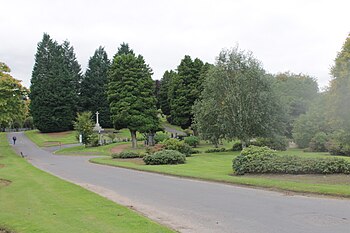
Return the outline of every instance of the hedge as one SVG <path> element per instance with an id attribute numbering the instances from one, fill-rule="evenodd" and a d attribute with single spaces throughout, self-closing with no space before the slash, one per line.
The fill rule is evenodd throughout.
<path id="1" fill-rule="evenodd" d="M 175 150 L 165 150 L 154 153 L 155 154 L 145 156 L 143 159 L 147 166 L 148 165 L 155 165 L 174 164 L 181 164 L 185 163 L 186 157 L 186 156 L 179 152 Z"/>

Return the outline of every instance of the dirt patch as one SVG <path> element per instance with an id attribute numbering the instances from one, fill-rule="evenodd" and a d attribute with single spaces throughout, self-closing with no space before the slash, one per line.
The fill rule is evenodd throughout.
<path id="1" fill-rule="evenodd" d="M 128 148 L 129 148 L 129 145 L 127 144 L 122 144 L 124 145 L 119 145 L 110 149 L 110 152 L 113 153 L 119 153 Z"/>
<path id="2" fill-rule="evenodd" d="M 6 186 L 10 185 L 11 183 L 11 181 L 10 180 L 0 179 L 0 188 Z M 1 233 L 1 230 L 0 232 Z"/>
<path id="3" fill-rule="evenodd" d="M 0 168 L 2 168 L 6 166 L 4 164 L 0 164 Z"/>
<path id="4" fill-rule="evenodd" d="M 298 175 L 282 174 L 284 175 L 271 174 L 267 174 L 269 175 L 245 175 L 245 176 L 253 178 L 265 178 L 278 180 L 289 181 L 306 183 L 327 184 L 329 184 L 350 185 L 350 175 L 343 174 L 321 175 L 316 174 Z"/>
<path id="5" fill-rule="evenodd" d="M 129 159 L 115 159 L 113 160 L 124 162 L 129 162 L 139 165 L 145 165 L 145 164 L 142 158 L 131 158 Z"/>
<path id="6" fill-rule="evenodd" d="M 16 233 L 13 231 L 7 230 L 6 228 L 2 227 L 0 227 L 0 233 Z"/>

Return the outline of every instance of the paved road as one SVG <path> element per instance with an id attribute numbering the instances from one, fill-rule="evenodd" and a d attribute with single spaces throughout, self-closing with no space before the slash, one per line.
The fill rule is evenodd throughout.
<path id="1" fill-rule="evenodd" d="M 8 138 L 15 134 L 18 139 L 14 147 L 17 152 L 22 151 L 33 165 L 48 172 L 67 180 L 71 181 L 96 192 L 122 204 L 129 205 L 148 216 L 169 225 L 182 232 L 207 232 L 214 233 L 219 232 L 242 233 L 350 233 L 350 200 L 345 200 L 298 196 L 288 196 L 280 193 L 208 182 L 196 181 L 171 177 L 119 168 L 98 165 L 89 163 L 87 157 L 56 156 L 37 147 L 21 133 L 9 133 Z"/>

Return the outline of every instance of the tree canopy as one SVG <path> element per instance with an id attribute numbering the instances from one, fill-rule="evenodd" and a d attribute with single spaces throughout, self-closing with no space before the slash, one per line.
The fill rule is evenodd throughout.
<path id="1" fill-rule="evenodd" d="M 21 85 L 20 81 L 14 78 L 10 74 L 10 68 L 4 63 L 0 61 L 0 110 L 1 108 L 0 115 L 0 124 L 2 128 L 4 128 L 15 122 L 19 122 L 23 123 L 26 116 L 28 112 L 26 103 L 27 99 L 26 96 L 28 91 Z"/>
<path id="2" fill-rule="evenodd" d="M 81 83 L 80 104 L 80 111 L 90 111 L 93 113 L 99 112 L 100 114 L 99 118 L 101 126 L 105 128 L 112 128 L 113 126 L 110 116 L 109 105 L 107 96 L 108 71 L 110 66 L 110 62 L 107 56 L 107 54 L 103 47 L 99 47 L 95 52 L 93 56 L 89 60 L 87 69 Z"/>
<path id="3" fill-rule="evenodd" d="M 214 136 L 217 138 L 223 137 L 229 139 L 240 139 L 244 146 L 251 138 L 262 136 L 267 136 L 280 133 L 283 128 L 283 114 L 281 111 L 281 106 L 272 88 L 271 80 L 267 76 L 259 61 L 253 57 L 251 53 L 247 53 L 236 48 L 229 50 L 224 50 L 220 53 L 215 66 L 209 71 L 205 80 L 204 89 L 200 101 L 197 102 L 194 108 L 195 114 L 195 121 L 198 126 L 199 132 L 207 138 Z M 210 135 L 211 130 L 215 134 Z M 209 132 L 206 127 L 211 129 Z"/>
<path id="4" fill-rule="evenodd" d="M 76 113 L 78 101 L 78 95 L 77 85 L 80 73 L 80 67 L 76 60 L 73 49 L 68 43 L 64 43 L 63 47 L 56 42 L 52 40 L 48 34 L 44 34 L 42 41 L 38 43 L 37 52 L 35 56 L 35 62 L 32 74 L 30 91 L 30 108 L 35 126 L 42 132 L 54 132 L 72 129 Z"/>
<path id="5" fill-rule="evenodd" d="M 111 116 L 116 129 L 128 128 L 131 133 L 133 147 L 136 147 L 136 132 L 138 131 L 144 133 L 146 132 L 153 133 L 157 131 L 159 127 L 159 120 L 157 115 L 156 102 L 154 94 L 154 83 L 151 77 L 153 71 L 145 62 L 142 56 L 131 53 L 126 54 L 116 55 L 113 60 L 109 74 L 108 93 L 108 98 L 110 105 Z"/>

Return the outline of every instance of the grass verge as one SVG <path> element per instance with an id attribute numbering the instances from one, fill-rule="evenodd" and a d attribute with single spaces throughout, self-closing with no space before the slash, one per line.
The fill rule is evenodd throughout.
<path id="1" fill-rule="evenodd" d="M 12 149 L 7 143 L 5 134 L 0 133 L 0 164 L 5 165 L 0 168 L 0 178 L 9 182 L 7 185 L 0 186 L 0 228 L 8 229 L 17 232 L 38 232 L 49 233 L 72 232 L 79 233 L 108 232 L 112 233 L 119 232 L 127 233 L 144 232 L 174 232 L 167 228 L 156 223 L 144 217 L 125 207 L 118 205 L 111 201 L 71 183 L 62 180 L 38 169 L 34 167 L 14 153 Z"/>
<path id="2" fill-rule="evenodd" d="M 116 160 L 109 158 L 93 158 L 91 162 L 102 164 L 158 173 L 199 179 L 251 186 L 262 187 L 277 190 L 292 191 L 296 192 L 309 193 L 347 197 L 350 197 L 350 186 L 348 183 L 350 176 L 346 175 L 265 175 L 251 175 L 237 176 L 233 175 L 232 166 L 232 159 L 240 153 L 238 152 L 220 152 L 222 153 L 198 154 L 187 158 L 186 164 L 174 165 L 161 165 L 151 166 L 129 160 L 125 162 L 121 160 Z M 282 155 L 285 154 L 301 156 L 324 157 L 328 155 L 321 153 L 306 153 L 300 150 L 292 150 L 284 152 L 278 152 Z"/>
<path id="3" fill-rule="evenodd" d="M 71 144 L 78 143 L 77 138 L 76 140 L 76 135 L 75 131 L 70 131 L 54 133 L 42 133 L 37 130 L 31 130 L 29 131 L 25 131 L 25 135 L 38 146 L 40 147 L 57 146 L 64 144 Z"/>

